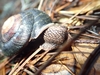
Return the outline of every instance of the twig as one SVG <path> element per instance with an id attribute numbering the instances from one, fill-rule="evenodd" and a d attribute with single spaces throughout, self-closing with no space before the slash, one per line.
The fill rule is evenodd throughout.
<path id="1" fill-rule="evenodd" d="M 98 36 L 87 34 L 81 34 L 84 36 L 96 39 L 100 40 L 100 37 Z M 78 32 L 76 32 L 70 31 L 70 33 L 74 34 L 78 34 Z"/>
<path id="2" fill-rule="evenodd" d="M 12 75 L 13 71 L 14 72 L 18 65 L 18 64 L 17 62 L 14 66 L 14 67 L 10 72 L 8 75 Z"/>
<path id="3" fill-rule="evenodd" d="M 45 56 L 49 51 L 50 50 L 48 50 L 44 52 L 38 59 L 34 61 L 34 60 L 30 63 L 35 64 Z"/>
<path id="4" fill-rule="evenodd" d="M 22 59 L 20 63 L 16 63 L 13 69 L 12 69 L 8 75 L 13 75 L 13 73 L 22 63 L 25 59 L 23 59 L 23 61 Z"/>
<path id="5" fill-rule="evenodd" d="M 94 15 L 87 15 L 89 16 L 85 15 L 79 15 L 75 16 L 76 18 L 81 19 L 94 20 L 95 20 L 99 17 L 98 16 Z M 62 11 L 62 10 L 58 12 L 60 14 L 68 17 L 72 17 L 74 15 L 72 14 L 67 13 L 67 11 Z"/>
<path id="6" fill-rule="evenodd" d="M 63 62 L 59 61 L 60 64 L 72 75 L 75 75 L 68 67 L 61 63 Z"/>
<path id="7" fill-rule="evenodd" d="M 28 67 L 34 72 L 36 72 L 36 67 L 35 67 L 31 64 L 27 64 Z"/>
<path id="8" fill-rule="evenodd" d="M 26 69 L 24 69 L 25 72 L 30 75 L 36 75 L 30 71 Z"/>
<path id="9" fill-rule="evenodd" d="M 86 54 L 90 54 L 90 52 L 86 52 L 74 51 L 62 51 L 61 54 L 67 53 L 68 54 L 84 54 L 82 53 Z M 53 55 L 57 53 L 58 52 L 55 52 L 51 53 L 46 54 L 48 55 Z M 35 55 L 37 56 L 41 56 L 43 54 L 38 54 L 40 55 Z"/>
<path id="10" fill-rule="evenodd" d="M 0 63 L 0 69 L 6 65 L 13 59 L 18 55 L 14 55 L 14 56 L 10 58 L 11 57 L 5 57 L 3 61 L 3 62 Z"/>
<path id="11" fill-rule="evenodd" d="M 68 6 L 69 4 L 70 6 L 70 3 L 66 3 L 68 4 L 65 4 L 55 10 L 55 13 L 59 12 L 60 10 Z"/>
<path id="12" fill-rule="evenodd" d="M 93 39 L 95 40 L 91 39 L 92 40 L 88 39 L 79 39 L 74 41 L 76 42 L 74 43 L 84 43 L 95 44 L 99 44 L 100 42 L 100 40 Z"/>
<path id="13" fill-rule="evenodd" d="M 86 30 L 89 32 L 95 35 L 99 35 L 99 34 L 93 31 L 89 30 Z"/>
<path id="14" fill-rule="evenodd" d="M 41 10 L 43 3 L 44 0 L 40 0 L 40 3 L 38 7 L 38 10 Z"/>
<path id="15" fill-rule="evenodd" d="M 49 16 L 51 16 L 52 11 L 54 7 L 58 2 L 60 0 L 56 0 L 54 1 L 49 13 Z"/>
<path id="16" fill-rule="evenodd" d="M 84 7 L 77 13 L 68 20 L 71 20 L 75 17 L 87 7 L 91 4 L 89 3 Z"/>
<path id="17" fill-rule="evenodd" d="M 12 74 L 15 75 L 24 67 L 26 63 L 28 63 L 29 60 L 33 57 L 40 51 L 41 51 L 41 47 L 39 48 L 31 55 L 24 61 L 25 62 L 20 65 L 22 66 L 18 66 L 20 67 Z"/>

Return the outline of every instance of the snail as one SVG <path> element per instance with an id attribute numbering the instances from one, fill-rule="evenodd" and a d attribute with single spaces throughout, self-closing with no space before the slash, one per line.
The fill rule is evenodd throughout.
<path id="1" fill-rule="evenodd" d="M 49 48 L 52 49 L 54 49 L 64 42 L 67 37 L 66 33 L 67 31 L 66 27 L 62 26 L 53 26 L 55 25 L 47 14 L 39 10 L 35 9 L 29 9 L 27 10 L 22 12 L 16 15 L 12 16 L 5 21 L 3 26 L 2 27 L 1 33 L 2 35 L 2 40 L 1 51 L 0 49 L 1 54 L 7 57 L 8 57 L 12 56 L 18 52 L 24 47 L 26 46 L 30 39 L 31 40 L 37 39 L 37 36 L 38 38 L 40 34 L 44 32 L 44 40 L 45 42 L 41 47 L 46 50 Z M 45 47 L 48 46 L 48 48 Z"/>
<path id="2" fill-rule="evenodd" d="M 3 26 L 2 27 L 1 33 L 2 35 L 2 43 L 1 50 L 4 55 L 9 57 L 10 56 L 14 55 L 14 53 L 15 55 L 17 51 L 18 53 L 19 49 L 21 49 L 27 42 L 27 40 L 28 42 L 30 38 L 32 39 L 36 39 L 41 33 L 41 32 L 51 25 L 52 24 L 48 24 L 48 23 L 52 23 L 52 22 L 49 16 L 43 12 L 36 9 L 31 9 L 24 11 L 16 15 L 12 16 L 5 21 Z"/>

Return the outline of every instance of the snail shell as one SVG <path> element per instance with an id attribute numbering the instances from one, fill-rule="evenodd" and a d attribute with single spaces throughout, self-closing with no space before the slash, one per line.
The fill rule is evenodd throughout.
<path id="1" fill-rule="evenodd" d="M 3 26 L 1 31 L 2 37 L 2 48 L 1 48 L 4 55 L 9 57 L 10 56 L 14 55 L 15 54 L 22 48 L 24 47 L 22 46 L 26 46 L 24 45 L 29 41 L 30 37 L 32 39 L 36 39 L 42 32 L 43 31 L 50 26 L 48 23 L 51 23 L 51 20 L 48 15 L 43 12 L 36 9 L 30 9 L 28 10 L 27 10 L 11 17 L 6 21 L 5 22 Z"/>
<path id="2" fill-rule="evenodd" d="M 54 25 L 50 27 L 45 31 L 44 36 L 45 43 L 40 47 L 45 50 L 50 50 L 58 48 L 58 46 L 62 45 L 67 39 L 68 37 L 67 28 L 65 26 L 59 25 Z"/>

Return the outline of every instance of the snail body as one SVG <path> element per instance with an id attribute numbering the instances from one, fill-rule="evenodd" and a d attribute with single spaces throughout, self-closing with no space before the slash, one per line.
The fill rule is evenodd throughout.
<path id="1" fill-rule="evenodd" d="M 30 9 L 28 10 L 27 10 L 23 12 L 22 12 L 19 14 L 13 16 L 9 18 L 8 19 L 4 24 L 1 31 L 2 37 L 2 45 L 1 50 L 4 55 L 8 57 L 9 57 L 15 54 L 22 48 L 23 48 L 24 45 L 28 42 L 30 38 L 32 39 L 36 39 L 42 32 L 43 31 L 51 25 L 47 24 L 52 22 L 48 15 L 43 12 L 36 9 Z"/>

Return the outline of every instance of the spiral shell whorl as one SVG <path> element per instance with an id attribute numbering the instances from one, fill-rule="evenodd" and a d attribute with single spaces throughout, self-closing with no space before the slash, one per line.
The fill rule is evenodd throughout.
<path id="1" fill-rule="evenodd" d="M 60 45 L 64 43 L 67 39 L 68 35 L 67 34 L 67 28 L 64 26 L 59 25 L 55 25 L 50 27 L 49 27 L 44 34 L 44 38 L 45 42 L 41 47 L 45 50 L 50 50 L 55 49 Z"/>
<path id="2" fill-rule="evenodd" d="M 5 41 L 2 47 L 2 52 L 3 50 L 4 55 L 9 56 L 11 56 L 18 52 L 19 50 L 20 49 L 24 46 L 29 39 L 30 37 L 28 36 L 31 36 L 32 27 L 34 27 L 32 25 L 34 21 L 31 20 L 33 20 L 33 16 L 30 16 L 33 14 L 29 13 L 31 14 L 27 13 L 28 14 L 24 13 L 21 13 L 20 18 L 21 18 L 21 22 L 19 22 L 19 27 L 15 34 L 11 37 L 9 33 L 8 35 L 12 38 L 8 41 L 6 43 Z M 14 28 L 16 28 L 15 26 Z"/>
<path id="3" fill-rule="evenodd" d="M 21 17 L 20 16 L 22 15 L 19 14 L 17 15 L 12 16 L 6 20 L 3 26 L 1 31 L 2 37 L 2 41 L 4 42 L 8 42 L 14 35 L 17 31 L 20 25 L 19 23 L 21 22 Z"/>

